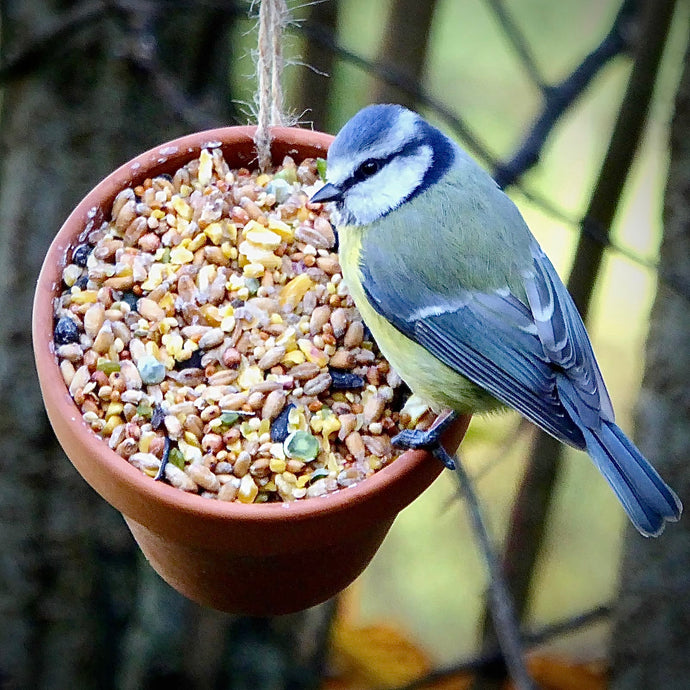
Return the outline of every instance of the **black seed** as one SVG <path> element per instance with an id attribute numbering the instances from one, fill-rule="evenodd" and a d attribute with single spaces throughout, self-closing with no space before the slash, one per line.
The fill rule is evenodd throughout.
<path id="1" fill-rule="evenodd" d="M 75 248 L 72 254 L 72 263 L 76 264 L 77 266 L 84 267 L 86 266 L 88 257 L 93 249 L 93 247 L 87 244 L 81 244 Z"/>
<path id="2" fill-rule="evenodd" d="M 374 342 L 374 339 L 370 330 L 365 323 L 364 325 L 363 323 L 363 340 L 365 341 Z"/>
<path id="3" fill-rule="evenodd" d="M 54 340 L 57 345 L 63 345 L 78 342 L 80 338 L 80 333 L 77 325 L 70 317 L 62 317 L 59 320 L 54 329 Z"/>
<path id="4" fill-rule="evenodd" d="M 296 407 L 292 403 L 283 408 L 283 409 L 279 415 L 275 418 L 271 426 L 270 432 L 271 440 L 277 443 L 281 443 L 285 441 L 289 434 L 288 427 L 288 417 L 291 410 Z"/>
<path id="5" fill-rule="evenodd" d="M 82 290 L 83 290 L 87 289 L 88 281 L 88 275 L 83 275 L 79 277 L 75 283 L 75 286 Z"/>
<path id="6" fill-rule="evenodd" d="M 137 305 L 139 297 L 130 291 L 127 291 L 122 293 L 121 301 L 126 302 L 130 307 L 131 311 L 137 311 Z"/>
<path id="7" fill-rule="evenodd" d="M 164 420 L 165 416 L 165 412 L 160 405 L 156 404 L 153 409 L 151 420 L 152 429 L 156 430 L 160 427 Z"/>
<path id="8" fill-rule="evenodd" d="M 329 367 L 329 372 L 331 376 L 331 389 L 360 389 L 364 387 L 365 381 L 363 377 L 346 371 L 335 369 Z"/>
<path id="9" fill-rule="evenodd" d="M 164 444 L 164 450 L 159 469 L 153 480 L 159 481 L 165 479 L 165 468 L 169 461 L 170 454 L 171 448 L 171 440 L 166 433 Z"/>
<path id="10" fill-rule="evenodd" d="M 201 360 L 204 354 L 204 350 L 198 349 L 194 351 L 189 359 L 182 361 L 176 361 L 174 366 L 175 370 L 179 371 L 183 369 L 190 368 L 199 368 L 203 369 L 202 365 Z"/>
<path id="11" fill-rule="evenodd" d="M 396 410 L 401 410 L 404 404 L 411 394 L 411 390 L 404 381 L 400 385 L 394 388 L 394 395 L 393 399 L 391 403 L 391 409 Z"/>

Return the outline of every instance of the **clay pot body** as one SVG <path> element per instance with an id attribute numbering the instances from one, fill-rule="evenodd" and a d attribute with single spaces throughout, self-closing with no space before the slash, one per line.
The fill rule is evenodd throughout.
<path id="1" fill-rule="evenodd" d="M 37 369 L 48 416 L 62 447 L 85 480 L 123 515 L 135 539 L 155 570 L 172 586 L 191 599 L 220 610 L 253 615 L 275 615 L 303 609 L 328 599 L 353 581 L 371 559 L 400 511 L 426 489 L 440 473 L 443 465 L 424 451 L 411 451 L 360 484 L 326 496 L 288 503 L 249 505 L 212 500 L 184 492 L 142 474 L 108 447 L 84 422 L 61 377 L 53 349 L 53 299 L 59 292 L 68 249 L 76 244 L 86 229 L 99 225 L 108 214 L 118 191 L 161 173 L 171 173 L 196 156 L 204 146 L 220 146 L 230 167 L 251 167 L 255 160 L 253 127 L 231 127 L 192 134 L 152 149 L 117 169 L 91 191 L 69 216 L 49 249 L 37 284 L 33 315 L 33 342 Z M 298 163 L 305 157 L 325 156 L 332 136 L 298 129 L 275 128 L 272 157 L 277 161 L 290 154 Z M 455 448 L 463 436 L 469 421 L 467 417 L 449 431 L 447 447 Z"/>

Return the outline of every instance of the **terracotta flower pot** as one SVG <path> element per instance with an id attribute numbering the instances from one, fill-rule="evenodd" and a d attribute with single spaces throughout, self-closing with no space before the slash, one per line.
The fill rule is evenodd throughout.
<path id="1" fill-rule="evenodd" d="M 85 480 L 123 515 L 135 539 L 155 570 L 174 588 L 199 603 L 230 612 L 258 615 L 275 615 L 303 609 L 326 600 L 351 583 L 370 561 L 400 511 L 426 489 L 440 473 L 443 465 L 424 451 L 409 452 L 358 485 L 326 496 L 287 503 L 255 504 L 228 503 L 186 493 L 161 482 L 153 481 L 112 451 L 84 422 L 61 377 L 53 347 L 53 298 L 59 293 L 67 252 L 88 225 L 99 225 L 108 214 L 116 194 L 124 188 L 163 173 L 171 173 L 197 155 L 209 142 L 220 142 L 230 167 L 251 166 L 254 161 L 253 127 L 231 127 L 192 134 L 152 149 L 117 169 L 91 191 L 69 216 L 49 249 L 37 285 L 33 315 L 33 340 L 37 370 L 48 416 L 62 447 Z M 326 134 L 287 128 L 274 130 L 273 156 L 278 162 L 288 153 L 299 162 L 306 157 L 324 156 L 332 138 Z M 470 422 L 467 417 L 448 432 L 448 447 L 456 448 Z"/>

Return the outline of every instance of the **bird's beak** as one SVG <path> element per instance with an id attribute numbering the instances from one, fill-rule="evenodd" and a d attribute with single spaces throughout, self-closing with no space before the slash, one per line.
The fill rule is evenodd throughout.
<path id="1" fill-rule="evenodd" d="M 342 193 L 341 189 L 331 183 L 327 183 L 311 197 L 310 202 L 315 203 L 322 203 L 332 201 L 339 201 L 342 197 Z"/>

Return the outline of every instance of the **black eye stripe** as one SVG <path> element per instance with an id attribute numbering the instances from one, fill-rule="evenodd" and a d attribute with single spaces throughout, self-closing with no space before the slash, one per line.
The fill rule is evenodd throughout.
<path id="1" fill-rule="evenodd" d="M 384 168 L 389 162 L 396 158 L 414 155 L 424 145 L 416 139 L 409 142 L 399 149 L 385 157 L 367 159 L 357 167 L 352 175 L 341 186 L 342 190 L 347 190 L 356 184 L 367 179 L 377 172 Z M 371 166 L 377 167 L 374 171 L 370 172 L 364 170 L 365 166 Z"/>

